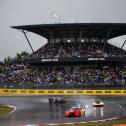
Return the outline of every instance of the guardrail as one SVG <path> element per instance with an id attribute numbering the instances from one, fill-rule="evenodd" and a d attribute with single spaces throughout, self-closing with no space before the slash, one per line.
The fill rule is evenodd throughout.
<path id="1" fill-rule="evenodd" d="M 34 89 L 0 89 L 0 94 L 3 94 L 14 95 L 12 94 L 17 95 L 126 95 L 126 90 L 49 90 L 45 89 L 44 91 L 44 89 L 40 90 Z"/>

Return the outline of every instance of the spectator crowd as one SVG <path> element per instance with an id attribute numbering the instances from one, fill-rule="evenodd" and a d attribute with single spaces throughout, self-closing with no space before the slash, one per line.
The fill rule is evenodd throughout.
<path id="1" fill-rule="evenodd" d="M 60 86 L 64 86 L 85 85 L 97 85 L 97 84 L 101 85 L 105 84 L 106 85 L 115 84 L 113 85 L 124 84 L 126 81 L 126 71 L 125 66 L 121 67 L 108 66 L 103 65 L 99 68 L 93 65 L 89 65 L 87 66 L 83 65 L 73 66 L 51 66 L 47 67 L 41 66 L 33 66 L 22 64 L 16 64 L 12 63 L 14 64 L 2 64 L 0 68 L 1 68 L 0 73 L 0 87 L 3 88 L 43 88 L 47 86 L 51 87 L 56 86 L 56 87 Z M 34 59 L 49 58 L 78 57 L 105 57 L 126 56 L 126 51 L 123 50 L 119 48 L 108 43 L 107 42 L 105 46 L 103 42 L 99 42 L 96 41 L 92 42 L 69 42 L 51 43 L 47 43 L 46 45 L 39 49 L 35 52 L 31 54 L 29 58 Z"/>
<path id="2" fill-rule="evenodd" d="M 126 69 L 124 68 L 122 69 L 121 67 L 111 68 L 107 66 L 101 67 L 103 68 L 98 68 L 94 66 L 90 66 L 86 67 L 82 66 L 66 67 L 37 67 L 32 68 L 27 66 L 23 64 L 14 64 L 12 65 L 3 65 L 3 72 L 0 73 L 0 87 L 7 88 L 43 88 L 47 86 L 51 87 L 56 86 L 68 86 L 66 87 L 77 85 L 89 85 L 93 84 L 93 85 L 97 84 L 101 85 L 105 84 L 107 85 L 112 84 L 117 85 L 121 83 L 125 83 L 126 79 Z"/>
<path id="3" fill-rule="evenodd" d="M 107 42 L 105 46 L 104 43 L 98 42 L 62 42 L 60 43 L 48 43 L 43 47 L 41 48 L 31 55 L 31 58 L 37 59 L 38 57 L 38 59 L 41 58 L 39 59 L 46 58 L 55 58 L 72 57 L 91 57 L 89 56 L 96 57 L 113 57 L 120 56 L 118 57 L 126 56 L 126 52 L 123 50 L 115 46 L 108 43 Z"/>

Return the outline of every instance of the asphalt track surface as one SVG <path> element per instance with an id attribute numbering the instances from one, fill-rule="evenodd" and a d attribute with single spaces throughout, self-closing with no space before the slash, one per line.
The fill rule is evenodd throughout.
<path id="1" fill-rule="evenodd" d="M 59 123 L 75 122 L 99 120 L 102 119 L 106 119 L 120 117 L 123 115 L 126 115 L 126 96 L 62 96 L 66 98 L 67 102 L 64 104 L 49 104 L 48 102 L 48 98 L 51 96 L 0 96 L 0 104 L 3 104 L 16 106 L 16 111 L 2 118 L 0 118 L 0 126 L 14 126 L 21 125 L 40 124 Z M 84 116 L 80 117 L 76 117 L 66 118 L 64 114 L 65 111 L 69 109 L 73 106 L 79 105 L 80 104 L 81 104 L 86 107 L 86 111 Z M 95 98 L 101 98 L 105 105 L 104 106 L 104 107 L 95 108 L 92 106 L 93 100 L 93 99 L 97 99 Z"/>

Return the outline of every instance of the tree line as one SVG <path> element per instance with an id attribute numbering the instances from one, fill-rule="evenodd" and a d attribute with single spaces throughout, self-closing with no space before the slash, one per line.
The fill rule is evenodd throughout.
<path id="1" fill-rule="evenodd" d="M 4 59 L 3 63 L 7 64 L 18 63 L 22 63 L 28 58 L 30 54 L 28 52 L 24 51 L 20 52 L 22 53 L 17 53 L 15 57 L 11 57 L 9 56 Z"/>

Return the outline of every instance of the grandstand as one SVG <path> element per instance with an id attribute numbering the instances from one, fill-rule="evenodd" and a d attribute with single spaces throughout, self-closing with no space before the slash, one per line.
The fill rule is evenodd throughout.
<path id="1" fill-rule="evenodd" d="M 106 88 L 117 89 L 124 89 L 126 84 L 126 52 L 123 48 L 126 41 L 123 43 L 121 48 L 115 46 L 108 42 L 108 40 L 126 34 L 126 24 L 122 23 L 69 23 L 67 24 L 47 24 L 35 25 L 15 26 L 11 27 L 19 30 L 23 32 L 33 52 L 31 54 L 24 63 L 21 64 L 3 65 L 5 72 L 0 74 L 0 79 L 1 87 L 8 88 L 41 88 L 70 88 L 102 89 Z M 36 51 L 34 51 L 26 35 L 25 31 L 35 33 L 47 39 L 47 44 L 43 46 Z M 28 64 L 26 67 L 26 63 Z"/>

